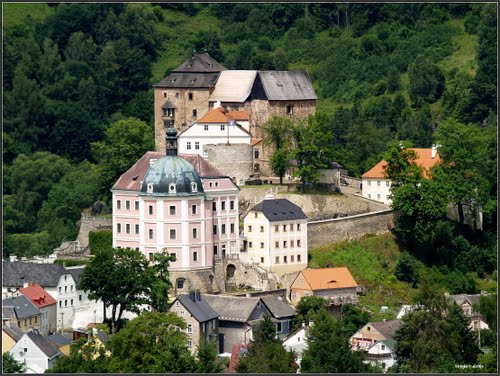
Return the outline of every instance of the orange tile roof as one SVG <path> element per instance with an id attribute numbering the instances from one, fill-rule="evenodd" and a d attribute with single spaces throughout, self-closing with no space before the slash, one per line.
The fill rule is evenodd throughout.
<path id="1" fill-rule="evenodd" d="M 19 291 L 25 296 L 34 304 L 39 308 L 42 308 L 50 305 L 57 304 L 57 301 L 45 290 L 41 286 L 37 284 L 30 284 L 28 287 L 22 288 Z"/>
<path id="2" fill-rule="evenodd" d="M 407 150 L 412 150 L 416 152 L 417 158 L 415 161 L 416 165 L 424 168 L 424 177 L 429 177 L 428 174 L 429 169 L 438 163 L 440 160 L 439 154 L 432 158 L 432 148 L 410 148 Z M 363 174 L 361 178 L 385 178 L 385 170 L 387 166 L 387 163 L 384 159 L 376 164 L 373 168 Z"/>
<path id="3" fill-rule="evenodd" d="M 332 289 L 339 288 L 345 288 L 356 287 L 358 286 L 347 267 L 336 267 L 334 268 L 310 269 L 303 270 L 302 273 L 307 282 L 311 287 L 312 290 Z"/>
<path id="4" fill-rule="evenodd" d="M 254 146 L 262 142 L 262 139 L 252 138 L 251 141 L 252 146 Z"/>
<path id="5" fill-rule="evenodd" d="M 227 123 L 228 119 L 226 112 L 223 108 L 217 108 L 208 112 L 207 114 L 197 121 L 198 123 L 202 122 L 203 123 Z"/>
<path id="6" fill-rule="evenodd" d="M 249 121 L 250 117 L 250 115 L 248 111 L 242 111 L 244 110 L 240 111 L 231 111 L 227 113 L 227 116 L 231 119 L 245 121 Z"/>

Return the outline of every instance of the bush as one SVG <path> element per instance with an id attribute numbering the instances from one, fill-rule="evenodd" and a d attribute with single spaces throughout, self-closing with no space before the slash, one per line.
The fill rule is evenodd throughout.
<path id="1" fill-rule="evenodd" d="M 90 253 L 95 254 L 100 251 L 107 250 L 112 248 L 112 231 L 108 230 L 104 230 L 102 231 L 93 231 L 89 232 L 89 239 Z"/>
<path id="2" fill-rule="evenodd" d="M 395 275 L 398 280 L 412 283 L 412 285 L 414 288 L 419 279 L 418 272 L 416 266 L 416 259 L 408 253 L 403 253 L 396 266 L 395 271 Z"/>

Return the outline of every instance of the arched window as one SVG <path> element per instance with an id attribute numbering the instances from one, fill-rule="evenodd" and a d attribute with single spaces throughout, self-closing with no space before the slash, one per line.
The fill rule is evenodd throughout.
<path id="1" fill-rule="evenodd" d="M 176 185 L 173 183 L 169 185 L 169 193 L 176 193 Z"/>
<path id="2" fill-rule="evenodd" d="M 153 183 L 152 185 L 151 183 L 147 185 L 147 193 L 153 193 Z"/>
<path id="3" fill-rule="evenodd" d="M 192 192 L 197 192 L 197 183 L 193 182 L 191 184 L 191 188 Z"/>

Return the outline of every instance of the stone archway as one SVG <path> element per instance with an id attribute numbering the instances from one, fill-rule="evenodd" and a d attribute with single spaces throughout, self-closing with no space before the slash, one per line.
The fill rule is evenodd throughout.
<path id="1" fill-rule="evenodd" d="M 236 270 L 236 266 L 232 264 L 228 264 L 226 268 L 226 280 L 233 278 Z"/>

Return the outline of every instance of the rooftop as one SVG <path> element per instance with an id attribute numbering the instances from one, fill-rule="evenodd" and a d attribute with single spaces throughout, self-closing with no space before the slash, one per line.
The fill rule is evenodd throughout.
<path id="1" fill-rule="evenodd" d="M 39 308 L 42 308 L 51 305 L 57 304 L 57 301 L 45 290 L 41 286 L 37 284 L 31 284 L 25 288 L 21 288 L 19 291 L 25 296 L 34 304 Z"/>
<path id="2" fill-rule="evenodd" d="M 13 307 L 13 310 L 17 319 L 22 319 L 27 318 L 41 314 L 40 310 L 24 295 L 20 295 L 12 298 L 3 299 L 2 302 L 3 307 Z"/>
<path id="3" fill-rule="evenodd" d="M 228 70 L 221 72 L 214 89 L 209 98 L 210 103 L 218 101 L 223 102 L 229 102 L 242 103 L 250 96 L 253 84 L 257 75 L 257 71 L 253 70 Z"/>
<path id="4" fill-rule="evenodd" d="M 305 269 L 301 273 L 306 281 L 308 283 L 312 290 L 317 290 L 341 288 L 350 288 L 358 286 L 347 267 L 337 267 L 335 268 Z"/>
<path id="5" fill-rule="evenodd" d="M 259 78 L 265 93 L 268 100 L 316 100 L 317 98 L 310 78 L 307 72 L 303 71 L 259 71 L 258 74 Z"/>
<path id="6" fill-rule="evenodd" d="M 286 199 L 272 199 L 268 198 L 270 199 L 265 199 L 251 209 L 251 211 L 262 212 L 264 215 L 270 222 L 288 220 L 303 219 L 307 219 L 306 215 L 299 206 L 298 206 Z"/>
<path id="7" fill-rule="evenodd" d="M 12 262 L 3 260 L 2 264 L 3 268 L 3 286 L 8 287 L 15 287 L 19 288 L 23 287 L 25 282 L 33 282 L 39 284 L 44 288 L 55 287 L 58 285 L 60 277 L 68 272 L 62 265 L 56 264 L 43 264 L 20 262 Z"/>
<path id="8" fill-rule="evenodd" d="M 214 310 L 204 299 L 203 295 L 190 293 L 178 296 L 177 299 L 193 316 L 200 323 L 208 321 L 213 319 L 218 318 L 218 314 Z"/>

